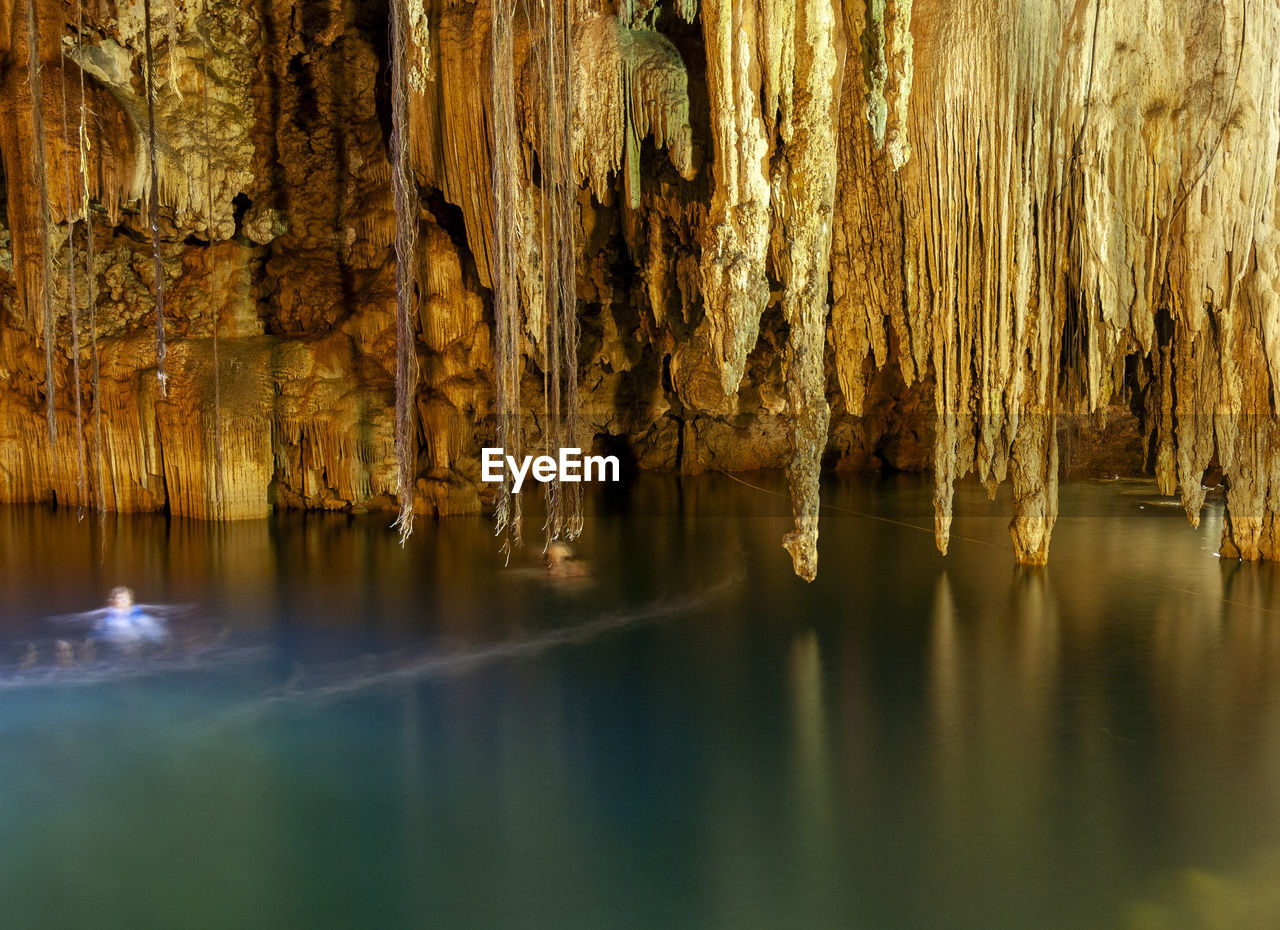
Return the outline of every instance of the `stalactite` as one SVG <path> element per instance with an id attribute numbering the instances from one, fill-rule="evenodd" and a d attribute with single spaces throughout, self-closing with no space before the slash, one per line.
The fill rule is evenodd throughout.
<path id="1" fill-rule="evenodd" d="M 267 488 L 275 472 L 272 447 L 284 429 L 263 430 L 259 424 L 277 414 L 287 388 L 284 383 L 295 362 L 270 339 L 249 338 L 230 341 L 223 350 L 224 455 L 237 466 L 226 470 L 221 516 L 224 520 L 255 519 L 268 513 Z M 155 421 L 157 460 L 165 503 L 172 514 L 209 520 L 218 516 L 213 507 L 210 433 L 206 417 L 201 414 L 212 406 L 211 346 L 200 340 L 174 340 L 170 353 L 168 401 L 153 400 L 151 415 Z M 137 378 L 150 384 L 150 379 L 140 373 Z"/>
<path id="2" fill-rule="evenodd" d="M 413 321 L 419 214 L 417 193 L 410 165 L 408 126 L 409 63 L 407 59 L 412 24 L 404 0 L 392 0 L 391 33 L 392 132 L 391 141 L 392 184 L 396 218 L 396 396 L 395 427 L 400 509 L 397 521 L 402 546 L 412 532 L 413 526 L 417 443 L 414 422 L 415 401 L 418 378 Z"/>
<path id="3" fill-rule="evenodd" d="M 713 0 L 702 7 L 714 155 L 712 204 L 703 231 L 700 280 L 706 318 L 702 336 L 725 396 L 736 394 L 770 294 L 769 267 L 783 283 L 782 310 L 789 326 L 783 361 L 790 446 L 788 475 L 792 493 L 794 528 L 783 540 L 797 574 L 809 581 L 816 577 L 820 463 L 827 441 L 829 410 L 825 395 L 824 353 L 837 154 L 835 126 L 839 103 L 839 28 L 831 6 L 805 0 L 740 5 Z"/>
<path id="4" fill-rule="evenodd" d="M 87 30 L 77 7 L 78 42 L 61 67 L 81 67 L 80 190 L 62 197 L 49 79 L 59 66 L 50 13 L 30 0 L 26 66 L 19 3 L 1 126 L 19 303 L 6 318 L 4 414 L 0 493 L 71 500 L 96 482 L 99 506 L 160 507 L 171 492 L 176 512 L 249 514 L 272 473 L 308 506 L 347 506 L 397 491 L 390 433 L 412 446 L 413 396 L 403 372 L 405 279 L 397 271 L 397 407 L 379 407 L 390 357 L 386 245 L 423 280 L 419 310 L 432 393 L 421 392 L 430 484 L 473 488 L 474 436 L 461 411 L 488 412 L 482 377 L 496 354 L 498 433 L 507 452 L 577 443 L 620 426 L 618 379 L 625 374 L 658 414 L 627 432 L 680 430 L 665 467 L 711 468 L 715 429 L 769 437 L 729 462 L 782 463 L 787 433 L 795 528 L 786 540 L 798 573 L 813 574 L 818 470 L 826 433 L 822 331 L 829 283 L 831 356 L 846 411 L 872 422 L 887 401 L 881 369 L 891 365 L 933 415 L 914 441 L 933 442 L 937 544 L 949 545 L 954 482 L 972 473 L 990 492 L 1011 483 L 1013 544 L 1019 561 L 1044 561 L 1056 518 L 1057 433 L 1066 417 L 1099 417 L 1115 404 L 1145 400 L 1160 489 L 1179 494 L 1193 523 L 1206 504 L 1199 474 L 1213 461 L 1228 475 L 1224 553 L 1251 558 L 1280 554 L 1280 431 L 1273 410 L 1280 380 L 1280 235 L 1276 230 L 1280 105 L 1280 4 L 1189 0 L 950 4 L 935 0 L 853 0 L 835 8 L 839 29 L 807 0 L 711 0 L 702 10 L 705 80 L 696 30 L 658 31 L 697 5 L 528 0 L 487 5 L 405 1 L 396 8 L 393 160 L 385 161 L 381 124 L 331 103 L 341 79 L 372 83 L 378 56 L 331 9 L 317 36 L 307 15 L 266 39 L 253 12 L 206 6 L 203 64 L 182 58 L 179 6 L 160 4 L 151 47 L 149 3 Z M 244 402 L 232 371 L 254 302 L 301 305 L 298 248 L 349 266 L 362 309 L 322 318 L 335 342 L 318 361 L 308 341 L 271 408 L 272 385 L 255 384 Z M 54 392 L 78 380 L 81 266 L 74 265 L 67 373 L 56 363 L 61 284 L 40 273 L 39 240 L 66 216 L 71 255 L 84 216 L 96 474 L 77 480 L 68 402 Z M 441 248 L 459 260 L 447 293 L 431 290 L 431 270 L 406 258 L 400 223 L 420 214 L 387 196 L 388 181 L 401 193 L 426 187 L 461 210 L 463 233 L 434 208 Z M 193 310 L 190 236 L 208 230 L 209 291 L 230 290 L 232 254 L 246 267 L 212 321 L 212 370 Z M 154 386 L 138 401 L 137 370 L 154 364 L 136 331 L 154 264 L 157 374 L 164 382 L 166 331 L 173 398 L 157 414 Z M 584 340 L 583 369 L 607 410 L 576 426 L 576 290 L 604 330 Z M 279 100 L 241 74 L 259 53 L 315 79 L 314 102 L 291 73 Z M 355 412 L 359 394 L 382 433 L 350 442 L 326 425 L 326 404 Z M 141 275 L 118 210 L 146 197 L 152 252 Z M 321 319 L 292 308 L 267 324 L 281 343 L 321 336 Z M 575 533 L 569 485 L 551 490 L 548 536 Z M 360 125 L 360 139 L 341 136 L 340 170 L 325 149 L 335 113 Z M 521 503 L 505 490 L 499 531 L 518 541 Z M 274 453 L 247 438 L 256 415 L 282 438 Z M 240 241 L 230 241 L 237 192 L 250 199 Z M 288 208 L 272 192 L 274 167 L 286 170 Z M 488 285 L 493 284 L 494 335 L 481 324 Z M 369 357 L 374 389 L 349 372 Z M 251 480 L 236 471 L 247 449 L 255 456 Z M 417 178 L 406 181 L 399 162 L 409 148 Z M 635 345 L 618 331 L 634 312 Z M 132 451 L 125 440 L 149 429 L 151 438 Z M 42 257 L 58 272 L 57 238 Z M 40 439 L 47 415 L 59 445 Z M 188 99 L 203 70 L 203 101 Z M 301 184 L 319 165 L 325 184 Z"/>
<path id="5" fill-rule="evenodd" d="M 884 96 L 886 107 L 886 120 L 884 148 L 892 168 L 896 170 L 909 160 L 911 149 L 907 128 L 909 105 L 913 76 L 913 39 L 910 29 L 913 4 L 911 0 L 887 0 L 884 23 L 886 42 L 886 56 L 887 78 Z"/>
<path id="6" fill-rule="evenodd" d="M 783 358 L 792 451 L 788 469 L 795 527 L 782 542 L 792 556 L 795 573 L 809 582 L 816 578 L 819 501 L 819 472 L 828 434 L 829 410 L 825 395 L 824 349 L 826 340 L 828 277 L 831 246 L 836 160 L 835 114 L 837 106 L 836 20 L 831 5 L 820 0 L 795 0 L 794 31 L 789 37 L 795 62 L 791 107 L 783 111 L 779 129 L 783 148 L 772 187 L 783 195 L 775 205 L 784 243 L 775 259 L 785 286 L 782 308 L 790 328 Z"/>
<path id="7" fill-rule="evenodd" d="M 208 28 L 208 23 L 200 30 L 202 75 L 202 116 L 206 154 L 206 223 L 208 234 L 210 294 L 211 298 L 211 339 L 214 397 L 213 425 L 214 429 L 214 498 L 213 517 L 221 519 L 224 514 L 223 438 L 221 392 L 221 369 L 219 347 L 220 314 L 218 308 L 222 292 L 219 285 L 218 260 L 214 247 L 215 240 L 213 178 L 213 150 L 210 123 L 209 86 L 210 82 Z M 205 8 L 206 20 L 209 16 L 207 2 Z"/>
<path id="8" fill-rule="evenodd" d="M 32 154 L 38 185 L 39 204 L 36 213 L 40 226 L 41 274 L 39 285 L 43 311 L 43 321 L 46 363 L 46 379 L 45 384 L 47 425 L 50 447 L 55 443 L 57 435 L 54 368 L 53 362 L 56 337 L 52 289 L 52 247 L 49 234 L 50 218 L 50 205 L 47 168 L 47 145 L 43 109 L 43 93 L 39 52 L 39 26 L 33 0 L 26 0 L 29 84 L 32 100 L 32 120 L 34 143 Z"/>
<path id="9" fill-rule="evenodd" d="M 770 192 L 765 170 L 769 145 L 764 120 L 776 112 L 780 96 L 776 83 L 780 67 L 776 46 L 776 37 L 785 31 L 780 24 L 760 25 L 761 9 L 754 3 L 739 4 L 728 0 L 704 1 L 701 14 L 707 57 L 707 81 L 714 156 L 714 189 L 701 252 L 701 289 L 707 315 L 710 349 L 718 369 L 724 394 L 735 395 L 743 377 L 747 355 L 755 343 L 761 317 L 770 296 L 765 267 L 769 236 Z"/>
<path id="10" fill-rule="evenodd" d="M 1056 271 L 1063 227 L 1066 174 L 1061 137 L 1046 130 L 1065 117 L 1066 99 L 1045 74 L 1058 51 L 1048 36 L 1061 27 L 1054 10 L 1043 9 L 1012 17 L 1007 9 L 965 9 L 956 26 L 975 36 L 999 22 L 1010 23 L 1009 40 L 934 60 L 932 78 L 957 89 L 962 81 L 979 81 L 968 103 L 954 91 L 938 100 L 921 100 L 912 134 L 920 141 L 904 178 L 907 220 L 904 229 L 909 276 L 922 289 L 918 296 L 908 294 L 912 332 L 930 342 L 936 415 L 935 478 L 935 534 L 940 551 L 948 550 L 955 479 L 975 470 L 990 492 L 1008 475 L 1011 455 L 1015 455 L 1015 550 L 1034 562 L 1047 547 L 1053 509 L 1035 489 L 1035 480 L 1047 480 L 1046 463 L 1057 459 L 1051 445 L 1055 432 L 1064 274 Z"/>
<path id="11" fill-rule="evenodd" d="M 848 413 L 862 417 L 866 395 L 866 369 L 869 356 L 876 369 L 889 365 L 891 346 L 896 344 L 898 364 L 905 386 L 910 387 L 928 371 L 926 339 L 912 339 L 911 318 L 904 297 L 910 265 L 905 262 L 900 179 L 883 151 L 876 151 L 871 125 L 861 117 L 865 99 L 866 77 L 861 68 L 845 68 L 840 104 L 837 203 L 831 260 L 832 304 L 832 343 L 836 373 Z M 853 33 L 853 24 L 846 21 L 846 32 Z"/>
<path id="12" fill-rule="evenodd" d="M 75 203 L 79 192 L 72 184 L 71 158 L 67 154 L 70 150 L 70 125 L 67 97 L 66 57 L 64 52 L 60 71 L 61 109 L 63 152 L 62 156 L 65 184 L 65 213 L 67 221 L 67 267 L 68 303 L 72 342 L 72 359 L 77 475 L 77 510 L 81 512 L 89 496 L 82 402 L 78 300 L 78 292 L 76 282 L 75 239 L 76 221 L 82 209 L 88 221 L 87 200 L 77 210 Z"/>
<path id="13" fill-rule="evenodd" d="M 148 212 L 153 254 L 156 324 L 156 350 L 157 380 L 161 397 L 167 397 L 167 377 L 165 369 L 166 351 L 164 321 L 164 271 L 161 253 L 159 225 L 160 190 L 158 164 L 155 110 L 155 84 L 151 0 L 144 0 L 145 84 L 146 99 L 148 158 L 150 185 L 148 193 Z"/>
<path id="14" fill-rule="evenodd" d="M 170 91 L 181 101 L 182 93 L 180 77 L 186 64 L 185 57 L 180 39 L 182 13 L 176 0 L 169 0 L 164 18 L 163 35 L 167 50 L 167 68 L 166 83 Z"/>
<path id="15" fill-rule="evenodd" d="M 433 66 L 430 54 L 430 26 L 425 0 L 407 0 L 407 40 L 405 52 L 408 60 L 407 81 L 409 88 L 420 94 L 426 93 L 429 82 L 433 80 Z"/>
<path id="16" fill-rule="evenodd" d="M 910 154 L 906 125 L 912 77 L 913 39 L 909 30 L 913 0 L 866 0 L 866 28 L 863 34 L 863 44 L 869 69 L 865 102 L 867 119 L 871 127 L 875 149 L 885 149 L 891 167 L 896 170 L 908 161 Z"/>
<path id="17" fill-rule="evenodd" d="M 493 299 L 495 323 L 495 400 L 497 416 L 497 443 L 507 455 L 523 458 L 523 429 L 520 398 L 522 358 L 520 336 L 517 242 L 523 235 L 519 206 L 521 197 L 518 157 L 520 142 L 515 123 L 514 60 L 514 0 L 493 0 L 491 43 L 492 126 L 491 131 L 493 210 L 494 229 L 491 242 Z M 496 534 L 503 539 L 502 550 L 509 560 L 512 549 L 522 545 L 522 501 L 513 489 L 509 472 L 505 471 L 495 514 Z"/>
<path id="18" fill-rule="evenodd" d="M 651 134 L 656 146 L 665 147 L 673 164 L 684 178 L 694 178 L 692 133 L 689 121 L 688 76 L 678 51 L 668 38 L 652 30 L 627 28 L 621 19 L 605 15 L 595 15 L 576 26 L 571 75 L 573 117 L 570 129 L 576 180 L 588 180 L 597 198 L 606 199 L 612 173 L 623 171 L 627 201 L 632 210 L 639 207 L 641 191 L 639 164 L 641 142 Z"/>
<path id="19" fill-rule="evenodd" d="M 1280 149 L 1280 58 L 1273 40 L 1280 18 L 1275 4 L 1136 5 L 1117 2 L 938 6 L 915 0 L 911 32 L 900 45 L 903 75 L 915 71 L 932 92 L 909 98 L 911 159 L 896 175 L 860 154 L 866 145 L 846 123 L 835 282 L 835 338 L 841 385 L 852 410 L 860 407 L 866 355 L 885 365 L 892 331 L 905 379 L 932 374 L 936 409 L 935 492 L 937 543 L 947 549 L 953 481 L 974 470 L 991 492 L 1008 476 L 1013 484 L 1012 538 L 1019 561 L 1044 562 L 1057 512 L 1057 414 L 1100 415 L 1127 390 L 1125 370 L 1151 365 L 1149 412 L 1156 429 L 1154 469 L 1162 492 L 1180 492 L 1190 520 L 1197 522 L 1205 499 L 1200 477 L 1215 455 L 1228 476 L 1229 550 L 1254 557 L 1268 548 L 1269 514 L 1279 511 L 1272 446 L 1275 355 L 1274 288 L 1267 275 L 1277 253 L 1267 220 L 1276 207 L 1277 153 Z M 870 36 L 869 61 L 884 64 L 886 128 L 892 123 L 891 3 L 871 0 L 869 19 L 884 13 L 883 53 Z M 902 279 L 886 297 L 871 279 L 878 268 Z"/>
<path id="20" fill-rule="evenodd" d="M 589 9 L 578 10 L 567 39 L 571 42 L 570 115 L 568 122 L 576 181 L 589 180 L 594 193 L 601 200 L 610 198 L 611 175 L 624 171 L 628 201 L 634 207 L 641 192 L 638 173 L 641 144 L 650 136 L 659 148 L 664 147 L 680 175 L 692 179 L 696 172 L 689 114 L 688 75 L 679 53 L 669 39 L 650 28 L 629 28 L 621 18 Z M 411 101 L 416 129 L 411 138 L 414 165 L 423 183 L 439 188 L 447 200 L 460 206 L 480 278 L 487 288 L 493 285 L 489 275 L 496 266 L 492 237 L 497 222 L 492 194 L 493 157 L 501 155 L 488 128 L 494 125 L 492 88 L 472 79 L 477 70 L 493 64 L 482 60 L 473 37 L 493 28 L 498 12 L 491 18 L 469 6 L 445 9 L 433 34 L 437 54 L 429 72 L 437 77 L 431 92 L 415 92 Z M 512 105 L 524 104 L 524 116 L 529 126 L 539 121 L 541 87 L 534 76 Z M 514 82 L 537 68 L 529 64 L 532 42 L 513 41 L 512 64 L 516 78 L 504 76 L 501 80 Z"/>

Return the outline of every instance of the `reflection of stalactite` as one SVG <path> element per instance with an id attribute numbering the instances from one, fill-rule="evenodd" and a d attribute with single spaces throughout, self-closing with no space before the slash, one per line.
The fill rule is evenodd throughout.
<path id="1" fill-rule="evenodd" d="M 1057 604 L 1045 570 L 1036 568 L 1018 571 L 1008 589 L 1007 610 L 989 609 L 996 599 L 984 597 L 985 609 L 970 617 L 962 608 L 964 590 L 954 589 L 946 572 L 939 575 L 934 587 L 928 652 L 931 766 L 936 773 L 936 810 L 933 815 L 939 835 L 955 839 L 969 834 L 972 773 L 995 760 L 1017 759 L 1019 778 L 999 785 L 1000 809 L 1009 815 L 1003 822 L 993 822 L 994 838 L 1020 836 L 1030 813 L 1042 809 L 1053 786 L 1048 776 L 1053 772 L 1054 747 L 1041 738 L 1060 709 Z"/>
<path id="2" fill-rule="evenodd" d="M 954 780 L 956 773 L 962 771 L 965 761 L 965 748 L 969 743 L 963 728 L 966 717 L 964 705 L 965 685 L 963 678 L 964 654 L 960 622 L 948 574 L 944 571 L 939 574 L 934 586 L 928 653 L 930 728 L 940 779 L 947 781 Z"/>
<path id="3" fill-rule="evenodd" d="M 1021 630 L 1018 641 L 1019 657 L 1016 667 L 1020 692 L 1026 697 L 1017 704 L 1037 718 L 1030 728 L 1032 732 L 1044 732 L 1047 726 L 1048 706 L 1053 697 L 1053 688 L 1058 676 L 1058 655 L 1059 641 L 1058 600 L 1050 582 L 1049 570 L 1036 566 L 1020 566 L 1015 569 L 1013 582 L 1011 615 L 1019 619 Z"/>
<path id="4" fill-rule="evenodd" d="M 400 508 L 396 523 L 402 544 L 412 532 L 416 463 L 416 441 L 413 417 L 417 380 L 415 337 L 413 322 L 419 212 L 417 194 L 409 163 L 407 54 L 410 24 L 403 0 L 392 0 L 391 9 L 392 56 L 391 67 L 392 97 L 392 135 L 391 139 L 392 185 L 396 219 L 396 382 L 395 439 Z"/>
<path id="5" fill-rule="evenodd" d="M 812 629 L 796 632 L 791 642 L 787 671 L 788 694 L 791 700 L 791 722 L 792 742 L 788 783 L 793 786 L 790 804 L 799 827 L 800 849 L 806 861 L 824 873 L 835 864 L 827 863 L 822 851 L 832 848 L 839 842 L 840 820 L 834 808 L 838 794 L 833 777 L 832 733 L 848 738 L 841 726 L 832 727 L 828 717 L 830 707 L 843 705 L 844 701 L 831 701 L 823 672 L 824 658 L 818 634 Z M 836 880 L 834 870 L 829 877 Z"/>
<path id="6" fill-rule="evenodd" d="M 788 663 L 788 682 L 792 705 L 792 726 L 795 740 L 794 755 L 796 765 L 797 801 L 805 820 L 806 832 L 819 830 L 831 821 L 831 795 L 829 777 L 830 751 L 821 644 L 815 630 L 809 629 L 793 636 Z"/>
<path id="7" fill-rule="evenodd" d="M 49 235 L 50 216 L 46 142 L 43 108 L 43 95 L 39 54 L 39 28 L 33 0 L 26 0 L 27 26 L 29 82 L 32 99 L 32 123 L 35 146 L 32 154 L 38 185 L 39 206 L 36 212 L 40 226 L 41 270 L 40 288 L 42 304 L 46 361 L 46 409 L 48 432 L 50 447 L 56 440 L 57 430 L 55 404 L 55 387 L 53 367 L 55 328 L 52 294 L 52 275 L 51 246 Z"/>

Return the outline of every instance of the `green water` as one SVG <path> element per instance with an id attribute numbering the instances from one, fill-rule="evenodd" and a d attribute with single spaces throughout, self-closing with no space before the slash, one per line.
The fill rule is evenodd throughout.
<path id="1" fill-rule="evenodd" d="M 778 541 L 790 518 L 784 498 L 723 479 L 649 479 L 593 503 L 579 553 L 592 567 L 585 583 L 553 583 L 528 559 L 503 570 L 487 523 L 478 519 L 424 521 L 403 551 L 381 518 L 291 517 L 225 527 L 141 517 L 106 522 L 30 508 L 0 508 L 0 927 L 587 927 L 1263 927 L 1280 913 L 1280 623 L 1276 571 L 1214 558 L 1222 514 L 1210 507 L 1198 531 L 1143 483 L 1067 483 L 1049 570 L 1016 571 L 1008 551 L 1007 504 L 962 487 L 950 557 L 936 554 L 931 534 L 850 511 L 931 527 L 930 488 L 924 481 L 833 481 L 826 486 L 818 582 L 798 582 Z M 94 608 L 117 583 L 130 584 L 144 601 L 192 604 L 169 655 L 100 655 L 73 668 L 54 667 L 50 615 Z M 770 492 L 785 490 L 779 476 L 750 477 Z M 38 663 L 18 669 L 30 642 Z"/>

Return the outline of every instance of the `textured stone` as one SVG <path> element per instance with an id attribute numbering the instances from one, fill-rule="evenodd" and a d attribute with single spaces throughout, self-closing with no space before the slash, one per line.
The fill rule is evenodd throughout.
<path id="1" fill-rule="evenodd" d="M 567 99 L 573 163 L 581 442 L 624 452 L 632 465 L 689 472 L 786 467 L 795 519 L 786 543 L 801 577 L 816 573 L 820 466 L 932 468 L 938 545 L 948 547 L 953 481 L 972 472 L 989 488 L 1012 481 L 1014 550 L 1022 562 L 1048 558 L 1059 470 L 1073 468 L 1077 440 L 1121 406 L 1138 414 L 1088 454 L 1086 472 L 1130 471 L 1141 460 L 1198 521 L 1206 468 L 1221 469 L 1228 507 L 1222 552 L 1247 558 L 1280 557 L 1280 431 L 1274 411 L 1280 364 L 1280 193 L 1280 0 L 1226 6 L 1216 0 L 952 4 L 938 0 L 761 0 L 626 4 L 574 3 L 572 96 Z M 111 2 L 85 7 L 86 32 L 77 35 L 74 6 L 38 0 L 44 142 L 35 142 L 24 3 L 0 3 L 0 153 L 5 179 L 0 242 L 0 498 L 226 518 L 258 516 L 274 505 L 353 510 L 394 506 L 395 217 L 389 188 L 386 11 L 351 3 L 155 4 L 157 170 L 170 396 L 155 392 L 155 268 L 150 257 L 141 4 Z M 411 154 L 422 205 L 416 275 L 415 510 L 446 515 L 486 505 L 477 455 L 495 437 L 490 33 L 488 0 L 408 3 Z M 537 229 L 544 215 L 536 22 L 516 20 L 513 63 L 521 228 Z M 542 437 L 544 246 L 533 233 L 517 242 L 521 410 L 529 441 Z M 89 112 L 89 209 L 63 169 L 77 177 L 80 73 Z M 49 187 L 50 281 L 42 269 L 35 152 L 44 151 Z M 88 308 L 85 225 L 93 227 L 95 306 Z M 78 303 L 81 380 L 75 384 L 69 300 Z M 68 287 L 68 220 L 75 220 L 76 294 Z M 43 413 L 51 397 L 58 437 L 50 440 Z M 85 439 L 87 478 L 79 477 L 78 439 Z M 46 332 L 42 296 L 55 308 Z"/>

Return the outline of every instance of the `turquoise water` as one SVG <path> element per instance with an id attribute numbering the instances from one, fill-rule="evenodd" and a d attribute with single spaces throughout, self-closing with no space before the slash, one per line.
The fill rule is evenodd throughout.
<path id="1" fill-rule="evenodd" d="M 796 581 L 778 541 L 790 518 L 780 477 L 651 479 L 593 502 L 579 553 L 592 567 L 586 582 L 552 582 L 527 558 L 504 570 L 484 520 L 423 521 L 403 551 L 382 519 L 295 515 L 225 527 L 144 517 L 98 522 L 34 508 L 0 508 L 0 917 L 4 927 L 1259 927 L 1280 910 L 1280 621 L 1275 569 L 1223 563 L 1214 556 L 1222 514 L 1210 506 L 1198 531 L 1144 483 L 1067 483 L 1048 570 L 1015 570 L 1007 537 L 1008 505 L 963 486 L 949 558 L 933 549 L 932 523 L 927 482 L 833 479 L 825 489 L 819 580 Z M 66 669 L 53 665 L 53 639 L 70 633 L 42 618 L 95 607 L 120 582 L 145 601 L 190 604 L 168 655 L 98 655 Z M 37 664 L 18 668 L 32 643 Z"/>

